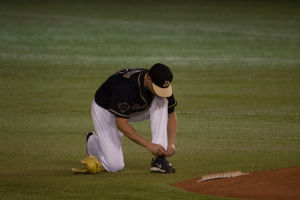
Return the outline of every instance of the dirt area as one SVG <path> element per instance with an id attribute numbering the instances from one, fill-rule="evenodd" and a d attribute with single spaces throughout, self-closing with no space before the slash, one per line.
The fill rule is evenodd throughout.
<path id="1" fill-rule="evenodd" d="M 242 199 L 265 200 L 283 200 L 300 199 L 300 167 L 290 167 L 292 168 L 287 168 L 276 170 L 257 172 L 255 172 L 240 176 L 231 178 L 227 178 L 210 180 L 199 182 L 200 177 L 196 179 L 186 181 L 174 184 L 174 186 L 179 187 L 191 192 L 199 193 L 209 195 L 235 198 Z"/>

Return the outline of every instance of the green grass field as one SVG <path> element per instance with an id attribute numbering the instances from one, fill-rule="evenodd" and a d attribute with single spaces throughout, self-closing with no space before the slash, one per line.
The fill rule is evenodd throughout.
<path id="1" fill-rule="evenodd" d="M 266 170 L 300 165 L 300 4 L 294 1 L 129 1 L 125 3 L 113 1 L 102 2 L 90 1 L 54 1 L 48 2 L 36 1 L 0 2 L 0 199 L 131 199 L 225 199 L 190 193 L 171 186 L 170 184 L 211 173 L 239 170 L 246 172 Z M 90 108 L 94 93 L 107 76 L 122 68 L 139 67 L 150 68 L 156 61 L 170 65 L 174 72 L 174 93 L 178 101 L 177 111 L 179 122 L 177 142 L 177 154 L 169 160 L 177 167 L 177 173 L 173 175 L 153 174 L 149 173 L 151 154 L 124 137 L 123 144 L 126 168 L 118 173 L 106 173 L 95 175 L 72 175 L 71 168 L 81 166 L 79 162 L 85 155 L 85 132 L 92 129 Z M 149 121 L 134 125 L 140 133 L 150 139 Z"/>

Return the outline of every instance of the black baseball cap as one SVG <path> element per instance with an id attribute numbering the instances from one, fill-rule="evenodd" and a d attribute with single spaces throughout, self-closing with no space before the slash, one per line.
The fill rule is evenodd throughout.
<path id="1" fill-rule="evenodd" d="M 170 97 L 172 94 L 172 89 L 171 84 L 173 77 L 173 75 L 171 71 L 168 66 L 165 65 L 160 63 L 155 63 L 157 64 L 153 65 L 149 71 L 149 75 L 151 78 L 154 91 L 158 96 L 163 97 Z"/>

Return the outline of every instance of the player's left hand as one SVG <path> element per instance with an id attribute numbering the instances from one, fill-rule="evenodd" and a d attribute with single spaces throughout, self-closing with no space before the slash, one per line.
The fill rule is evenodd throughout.
<path id="1" fill-rule="evenodd" d="M 172 145 L 168 145 L 166 155 L 165 156 L 169 157 L 175 154 L 176 151 L 175 146 L 174 144 L 170 144 Z"/>

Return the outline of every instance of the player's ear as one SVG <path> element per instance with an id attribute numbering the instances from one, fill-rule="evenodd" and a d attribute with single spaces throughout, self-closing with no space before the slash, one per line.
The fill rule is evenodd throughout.
<path id="1" fill-rule="evenodd" d="M 152 81 L 150 76 L 148 72 L 147 73 L 146 78 L 148 81 Z"/>

